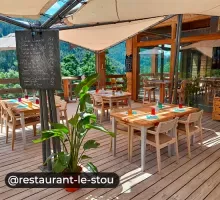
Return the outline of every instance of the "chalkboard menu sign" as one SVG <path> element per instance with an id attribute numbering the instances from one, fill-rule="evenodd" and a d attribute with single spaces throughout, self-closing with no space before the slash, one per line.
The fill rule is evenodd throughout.
<path id="1" fill-rule="evenodd" d="M 215 47 L 213 50 L 212 65 L 212 69 L 220 69 L 220 47 Z"/>
<path id="2" fill-rule="evenodd" d="M 125 63 L 125 71 L 128 72 L 132 72 L 132 55 L 128 56 L 126 56 Z"/>
<path id="3" fill-rule="evenodd" d="M 59 38 L 59 30 L 42 30 L 42 32 L 34 32 L 27 30 L 23 31 L 16 31 L 15 36 L 16 34 L 16 47 L 18 63 L 19 74 L 20 84 L 22 88 L 27 89 L 61 89 L 61 76 L 60 61 Z"/>

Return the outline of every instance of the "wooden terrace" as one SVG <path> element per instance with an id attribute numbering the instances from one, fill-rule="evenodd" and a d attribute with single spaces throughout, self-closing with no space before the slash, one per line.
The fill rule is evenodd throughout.
<path id="1" fill-rule="evenodd" d="M 117 188 L 113 189 L 81 189 L 73 193 L 69 193 L 62 189 L 47 189 L 43 188 L 25 189 L 12 189 L 6 186 L 4 181 L 6 173 L 15 172 L 33 172 L 40 171 L 38 168 L 42 162 L 41 144 L 33 144 L 32 141 L 35 138 L 32 131 L 27 129 L 27 150 L 23 149 L 22 139 L 20 130 L 18 130 L 15 145 L 16 151 L 11 151 L 11 145 L 5 143 L 5 134 L 0 134 L 0 152 L 1 156 L 0 171 L 0 199 L 14 200 L 25 199 L 54 199 L 69 199 L 73 200 L 77 199 L 92 200 L 103 200 L 118 199 L 122 200 L 135 199 L 139 200 L 144 199 L 150 199 L 161 200 L 170 199 L 181 200 L 186 199 L 211 200 L 220 199 L 220 168 L 220 123 L 211 119 L 211 113 L 204 113 L 202 122 L 204 138 L 202 150 L 199 144 L 199 137 L 196 137 L 194 146 L 191 147 L 192 159 L 188 159 L 186 139 L 180 135 L 179 142 L 179 147 L 180 159 L 179 164 L 176 164 L 175 156 L 169 158 L 167 152 L 167 148 L 162 149 L 161 153 L 162 165 L 162 170 L 161 174 L 157 174 L 157 163 L 155 150 L 147 150 L 146 155 L 146 169 L 142 173 L 140 169 L 141 160 L 140 153 L 140 140 L 134 140 L 134 150 L 132 164 L 127 160 L 127 137 L 120 135 L 117 138 L 117 152 L 116 157 L 113 157 L 111 152 L 109 152 L 109 147 L 110 141 L 109 137 L 97 131 L 93 131 L 93 133 L 87 136 L 96 140 L 102 145 L 96 150 L 90 150 L 87 154 L 93 157 L 92 162 L 98 167 L 99 171 L 115 172 L 120 176 L 121 182 Z M 71 116 L 77 106 L 74 102 L 68 105 L 68 115 Z M 109 121 L 103 123 L 105 127 L 111 130 L 111 125 Z M 9 137 L 9 142 L 11 142 L 11 133 Z M 136 106 L 139 104 L 135 103 L 131 106 Z"/>

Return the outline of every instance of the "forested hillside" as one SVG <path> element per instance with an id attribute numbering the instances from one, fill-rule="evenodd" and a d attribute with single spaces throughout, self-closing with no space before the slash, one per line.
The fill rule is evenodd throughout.
<path id="1" fill-rule="evenodd" d="M 94 53 L 85 49 L 78 47 L 72 48 L 72 46 L 68 43 L 60 41 L 60 47 L 61 63 L 62 71 L 63 75 L 67 76 L 72 75 L 81 75 L 83 74 L 88 75 L 95 71 L 95 57 Z M 125 42 L 123 42 L 107 50 L 106 59 L 107 74 L 121 74 L 125 73 Z M 0 51 L 0 71 L 5 73 L 11 70 L 17 70 L 16 51 Z M 140 58 L 140 73 L 146 73 L 150 72 L 151 68 L 151 56 L 142 55 Z M 12 33 L 21 28 L 6 23 L 0 22 L 0 37 L 6 36 L 10 33 Z M 165 71 L 169 70 L 169 55 L 165 54 Z"/>

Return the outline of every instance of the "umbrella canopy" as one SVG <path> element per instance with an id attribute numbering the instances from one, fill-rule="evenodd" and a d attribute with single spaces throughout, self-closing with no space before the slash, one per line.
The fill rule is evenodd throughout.
<path id="1" fill-rule="evenodd" d="M 191 44 L 187 46 L 180 48 L 184 50 L 185 49 L 192 49 L 190 48 L 196 49 L 202 53 L 210 57 L 212 57 L 213 49 L 213 47 L 219 47 L 220 45 L 220 40 L 205 40 L 207 41 L 202 41 Z"/>
<path id="2" fill-rule="evenodd" d="M 73 24 L 89 24 L 94 23 L 115 21 L 130 20 L 148 18 L 176 14 L 198 14 L 205 15 L 220 16 L 220 4 L 219 0 L 183 0 L 171 0 L 167 1 L 161 0 L 103 0 L 88 0 L 88 2 L 72 15 L 68 16 L 68 21 Z"/>
<path id="3" fill-rule="evenodd" d="M 157 47 L 154 47 L 156 48 L 145 50 L 146 51 L 142 51 L 138 54 L 145 55 L 159 54 L 162 54 L 164 52 L 161 48 Z"/>
<path id="4" fill-rule="evenodd" d="M 34 18 L 39 18 L 41 13 L 42 14 L 45 13 L 55 2 L 56 4 L 56 0 L 0 0 L 0 12 L 1 14 L 13 17 Z"/>
<path id="5" fill-rule="evenodd" d="M 12 33 L 4 37 L 0 38 L 0 51 L 2 51 L 15 50 L 16 48 L 15 33 Z"/>
<path id="6" fill-rule="evenodd" d="M 71 11 L 66 17 L 65 21 L 68 25 L 71 24 L 77 25 L 78 24 L 95 24 L 108 22 L 112 22 L 114 24 L 110 25 L 90 28 L 85 28 L 77 30 L 66 30 L 60 32 L 60 38 L 63 40 L 94 51 L 100 51 L 110 47 L 136 34 L 141 31 L 145 30 L 152 25 L 159 21 L 161 17 L 168 15 L 179 14 L 197 14 L 219 16 L 220 14 L 220 4 L 219 0 L 186 0 L 182 1 L 178 0 L 171 0 L 167 1 L 161 0 L 156 0 L 152 1 L 148 0 L 88 0 L 86 4 L 83 4 L 79 7 Z M 119 22 L 124 20 L 140 20 L 135 22 L 115 24 L 113 22 Z"/>
<path id="7" fill-rule="evenodd" d="M 93 51 L 100 51 L 108 48 L 116 44 L 121 42 L 129 37 L 133 36 L 139 32 L 144 30 L 163 19 L 163 17 L 157 17 L 159 18 L 155 18 L 130 22 L 121 23 L 117 24 L 107 25 L 93 27 L 77 29 L 67 30 L 60 31 L 59 35 L 61 40 L 86 48 Z"/>

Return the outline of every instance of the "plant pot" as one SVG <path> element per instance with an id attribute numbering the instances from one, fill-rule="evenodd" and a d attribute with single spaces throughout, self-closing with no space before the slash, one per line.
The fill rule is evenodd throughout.
<path id="1" fill-rule="evenodd" d="M 79 187 L 74 188 L 76 187 L 70 187 L 70 184 L 66 184 L 65 190 L 68 192 L 74 192 L 80 189 L 80 185 L 78 184 Z M 83 167 L 79 166 L 78 167 L 79 170 L 76 171 L 78 171 L 77 174 L 78 172 L 81 173 L 82 172 L 82 168 Z M 76 176 L 75 179 L 77 178 Z"/>

